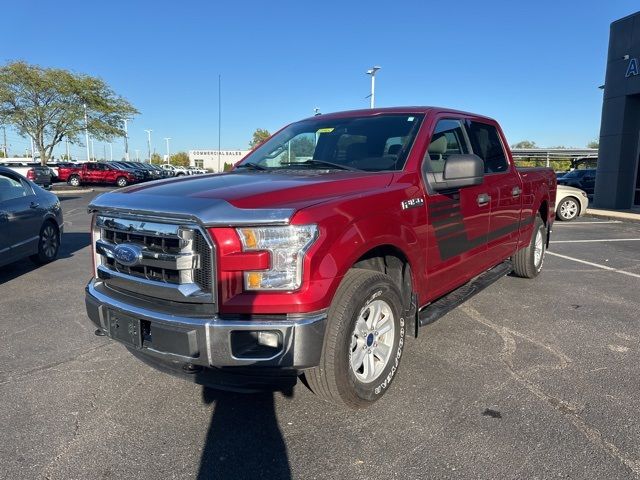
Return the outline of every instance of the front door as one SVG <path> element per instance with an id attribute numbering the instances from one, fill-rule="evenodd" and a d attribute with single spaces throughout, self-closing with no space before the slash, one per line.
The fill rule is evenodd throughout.
<path id="1" fill-rule="evenodd" d="M 8 173 L 0 173 L 0 222 L 8 237 L 8 241 L 2 240 L 6 245 L 0 249 L 9 247 L 8 254 L 12 257 L 19 257 L 33 253 L 37 249 L 41 223 L 42 212 L 31 186 L 17 175 Z"/>
<path id="2" fill-rule="evenodd" d="M 423 160 L 423 170 L 428 192 L 427 205 L 428 230 L 427 253 L 427 278 L 429 278 L 429 301 L 450 291 L 485 270 L 488 266 L 486 254 L 490 214 L 490 192 L 485 184 L 461 188 L 445 192 L 432 192 L 429 186 L 429 177 L 442 175 L 449 155 L 470 153 L 468 141 L 461 120 L 446 118 L 438 121 L 432 135 L 428 151 Z"/>

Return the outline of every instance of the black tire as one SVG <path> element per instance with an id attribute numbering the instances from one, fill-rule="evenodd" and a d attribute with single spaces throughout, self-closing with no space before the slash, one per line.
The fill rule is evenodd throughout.
<path id="1" fill-rule="evenodd" d="M 568 196 L 559 201 L 556 211 L 556 218 L 561 221 L 572 221 L 580 215 L 581 206 L 579 201 L 576 197 Z"/>
<path id="2" fill-rule="evenodd" d="M 540 215 L 536 215 L 533 229 L 531 239 L 527 247 L 520 250 L 512 257 L 514 272 L 517 276 L 524 278 L 535 278 L 540 272 L 542 268 L 546 251 L 547 233 L 546 227 Z M 537 260 L 536 253 L 536 243 L 538 243 L 538 248 L 541 248 L 540 255 Z M 539 240 L 542 242 L 540 245 Z"/>
<path id="3" fill-rule="evenodd" d="M 324 340 L 320 363 L 317 367 L 305 371 L 305 377 L 311 390 L 323 399 L 335 404 L 355 409 L 368 407 L 382 396 L 388 389 L 397 371 L 403 350 L 405 338 L 405 320 L 402 316 L 404 312 L 401 294 L 391 278 L 379 272 L 361 269 L 352 269 L 345 276 L 333 300 L 328 313 L 328 322 Z M 356 332 L 356 324 L 370 328 L 366 322 L 373 321 L 374 306 L 387 314 L 381 314 L 379 326 L 384 324 L 384 329 L 393 324 L 392 337 L 386 337 L 387 333 L 379 333 L 374 324 L 369 331 L 360 330 Z M 364 365 L 370 361 L 374 375 L 370 381 L 364 381 L 359 377 L 368 374 Z M 361 373 L 351 363 L 357 363 L 356 352 L 363 360 Z M 378 346 L 383 345 L 386 352 L 386 361 L 380 360 Z M 359 342 L 366 337 L 363 344 Z"/>
<path id="4" fill-rule="evenodd" d="M 29 257 L 35 264 L 44 264 L 49 263 L 56 259 L 59 252 L 60 244 L 60 232 L 58 227 L 53 221 L 46 221 L 41 228 L 38 243 L 38 253 Z"/>
<path id="5" fill-rule="evenodd" d="M 68 184 L 75 187 L 79 187 L 81 184 L 81 180 L 79 176 L 77 175 L 71 175 L 68 180 Z"/>
<path id="6" fill-rule="evenodd" d="M 126 178 L 121 176 L 116 179 L 116 185 L 121 188 L 126 187 L 128 184 L 128 182 Z"/>

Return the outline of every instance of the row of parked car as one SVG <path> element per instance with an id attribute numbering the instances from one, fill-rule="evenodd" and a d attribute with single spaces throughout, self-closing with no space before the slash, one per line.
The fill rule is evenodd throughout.
<path id="1" fill-rule="evenodd" d="M 122 187 L 132 183 L 136 183 L 170 177 L 175 177 L 207 173 L 206 170 L 201 169 L 176 166 L 168 164 L 158 165 L 141 162 L 112 161 L 114 162 L 51 162 L 46 166 L 34 163 L 16 163 L 0 164 L 16 172 L 21 174 L 40 186 L 47 188 L 54 182 L 66 182 L 73 186 L 79 186 L 85 183 L 108 184 L 115 184 Z"/>

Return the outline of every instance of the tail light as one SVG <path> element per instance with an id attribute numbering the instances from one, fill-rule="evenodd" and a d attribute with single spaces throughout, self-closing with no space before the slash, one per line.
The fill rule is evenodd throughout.
<path id="1" fill-rule="evenodd" d="M 27 179 L 34 181 L 36 177 L 35 171 L 34 169 L 29 169 L 27 172 Z"/>

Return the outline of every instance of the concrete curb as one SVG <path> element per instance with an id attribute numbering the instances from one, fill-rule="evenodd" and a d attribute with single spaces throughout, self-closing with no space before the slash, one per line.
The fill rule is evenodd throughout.
<path id="1" fill-rule="evenodd" d="M 618 220 L 636 221 L 640 222 L 640 212 L 630 211 L 621 211 L 598 209 L 594 209 L 588 208 L 585 213 L 587 215 L 599 218 L 613 219 Z"/>
<path id="2" fill-rule="evenodd" d="M 89 193 L 94 191 L 94 189 L 80 189 L 76 190 L 59 190 L 61 191 L 53 190 L 49 190 L 53 193 L 57 195 L 69 195 L 80 194 Z"/>

